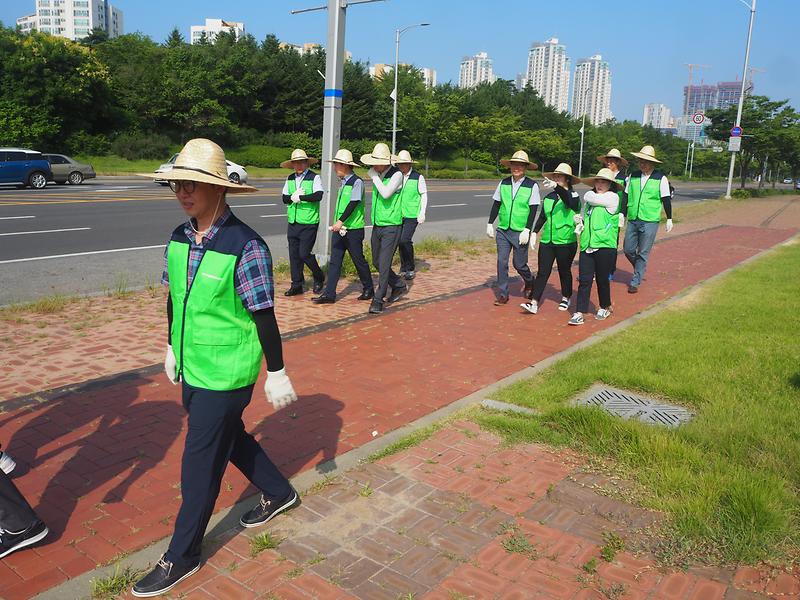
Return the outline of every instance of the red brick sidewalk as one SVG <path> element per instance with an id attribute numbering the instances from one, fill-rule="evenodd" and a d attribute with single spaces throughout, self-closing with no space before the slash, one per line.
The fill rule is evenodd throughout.
<path id="1" fill-rule="evenodd" d="M 373 439 L 372 431 L 382 434 L 414 420 L 592 335 L 596 332 L 790 237 L 795 231 L 740 227 L 723 227 L 666 241 L 655 248 L 646 284 L 636 296 L 625 295 L 623 282 L 613 283 L 615 317 L 606 323 L 589 320 L 584 328 L 567 328 L 565 315 L 547 301 L 538 316 L 524 315 L 513 303 L 499 308 L 491 306 L 492 291 L 483 289 L 431 303 L 416 305 L 288 341 L 285 347 L 287 365 L 301 399 L 288 410 L 273 414 L 259 393 L 246 414 L 247 423 L 287 475 L 292 476 Z M 176 389 L 160 373 L 132 375 L 68 392 L 39 407 L 0 414 L 0 437 L 21 466 L 15 480 L 50 526 L 53 532 L 44 546 L 9 556 L 0 565 L 0 596 L 11 599 L 27 597 L 168 535 L 178 503 L 177 485 L 184 420 Z M 217 506 L 219 510 L 252 493 L 239 473 L 229 469 Z"/>

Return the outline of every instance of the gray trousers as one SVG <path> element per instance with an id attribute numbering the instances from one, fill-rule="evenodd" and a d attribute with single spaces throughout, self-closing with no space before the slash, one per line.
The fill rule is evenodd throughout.
<path id="1" fill-rule="evenodd" d="M 639 287 L 644 277 L 649 254 L 654 243 L 659 226 L 659 222 L 649 222 L 637 220 L 628 221 L 623 246 L 624 253 L 633 267 L 634 271 L 630 285 Z"/>
<path id="2" fill-rule="evenodd" d="M 519 244 L 519 233 L 510 229 L 497 229 L 495 234 L 497 249 L 497 288 L 499 297 L 509 297 L 508 276 L 508 262 L 513 248 L 513 257 L 512 262 L 515 269 L 525 282 L 530 282 L 533 277 L 528 265 L 528 258 L 529 244 L 523 246 Z"/>
<path id="3" fill-rule="evenodd" d="M 402 231 L 402 225 L 394 225 L 390 226 L 373 226 L 371 240 L 372 263 L 379 273 L 377 289 L 375 291 L 375 302 L 383 302 L 389 287 L 396 288 L 405 287 L 405 283 L 392 268 L 392 260 L 397 249 Z"/>

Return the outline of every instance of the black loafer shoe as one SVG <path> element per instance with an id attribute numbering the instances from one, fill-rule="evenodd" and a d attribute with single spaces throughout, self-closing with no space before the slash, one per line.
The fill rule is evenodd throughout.
<path id="1" fill-rule="evenodd" d="M 164 557 L 163 555 L 151 572 L 135 584 L 132 590 L 133 597 L 150 597 L 160 595 L 166 592 L 184 579 L 195 573 L 200 567 L 199 561 L 195 566 L 182 567 L 175 565 Z"/>
<path id="2" fill-rule="evenodd" d="M 416 277 L 415 271 L 407 271 L 401 276 L 406 280 L 412 280 Z"/>
<path id="3" fill-rule="evenodd" d="M 317 297 L 312 298 L 312 302 L 316 304 L 331 304 L 335 303 L 335 298 L 329 297 L 331 296 L 322 295 Z"/>
<path id="4" fill-rule="evenodd" d="M 404 286 L 400 287 L 392 288 L 389 296 L 387 299 L 387 303 L 391 303 L 396 301 L 404 295 L 408 291 L 408 287 L 404 285 Z"/>
<path id="5" fill-rule="evenodd" d="M 299 295 L 304 293 L 304 290 L 302 286 L 298 287 L 292 287 L 284 293 L 284 296 L 292 296 Z"/>
<path id="6" fill-rule="evenodd" d="M 370 300 L 374 298 L 374 291 L 371 289 L 367 289 L 363 290 L 361 295 L 356 299 L 360 301 Z"/>
<path id="7" fill-rule="evenodd" d="M 638 292 L 638 286 L 633 285 L 629 285 L 627 292 L 630 294 L 634 294 Z"/>
<path id="8" fill-rule="evenodd" d="M 320 293 L 324 289 L 325 281 L 324 279 L 320 281 L 315 281 L 313 285 L 313 293 Z"/>
<path id="9" fill-rule="evenodd" d="M 13 552 L 34 544 L 38 542 L 48 535 L 49 531 L 45 524 L 40 520 L 37 519 L 34 523 L 21 532 L 15 533 L 0 530 L 0 558 L 7 556 Z"/>
<path id="10" fill-rule="evenodd" d="M 381 314 L 383 311 L 383 304 L 380 302 L 376 302 L 374 300 L 370 306 L 368 313 L 373 314 Z"/>
<path id="11" fill-rule="evenodd" d="M 240 525 L 247 528 L 255 527 L 264 524 L 279 514 L 294 507 L 299 502 L 299 497 L 296 491 L 292 488 L 290 494 L 282 500 L 278 501 L 266 499 L 262 493 L 260 503 L 240 518 Z"/>

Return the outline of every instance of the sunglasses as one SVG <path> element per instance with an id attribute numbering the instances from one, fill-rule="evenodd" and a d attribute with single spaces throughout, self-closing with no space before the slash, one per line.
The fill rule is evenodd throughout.
<path id="1" fill-rule="evenodd" d="M 170 181 L 169 186 L 173 193 L 177 193 L 182 190 L 189 194 L 193 193 L 196 188 L 196 182 L 189 180 L 185 181 Z"/>

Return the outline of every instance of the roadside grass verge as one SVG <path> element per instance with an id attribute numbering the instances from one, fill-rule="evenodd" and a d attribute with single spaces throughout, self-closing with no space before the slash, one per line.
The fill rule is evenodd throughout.
<path id="1" fill-rule="evenodd" d="M 54 294 L 32 302 L 13 304 L 0 308 L 0 319 L 11 320 L 22 313 L 33 313 L 42 315 L 53 314 L 61 312 L 69 305 L 79 300 L 78 296 L 68 296 L 61 294 Z"/>
<path id="2" fill-rule="evenodd" d="M 128 566 L 123 569 L 117 563 L 113 573 L 105 577 L 91 580 L 91 595 L 92 599 L 101 600 L 110 600 L 116 598 L 121 594 L 128 590 L 142 575 L 143 571 Z"/>
<path id="3" fill-rule="evenodd" d="M 510 442 L 535 441 L 568 446 L 608 459 L 643 490 L 642 503 L 669 515 L 671 539 L 686 548 L 702 548 L 702 559 L 722 563 L 753 563 L 763 560 L 796 561 L 800 555 L 800 423 L 797 417 L 800 403 L 800 302 L 797 284 L 800 279 L 800 243 L 784 247 L 687 296 L 669 308 L 559 362 L 534 377 L 499 390 L 496 399 L 538 409 L 538 416 L 523 416 L 484 411 L 475 418 L 482 425 L 500 433 Z M 697 412 L 695 420 L 674 431 L 621 420 L 596 409 L 572 407 L 569 400 L 596 382 L 660 396 Z"/>

